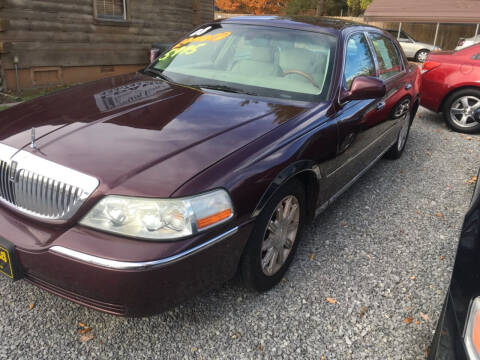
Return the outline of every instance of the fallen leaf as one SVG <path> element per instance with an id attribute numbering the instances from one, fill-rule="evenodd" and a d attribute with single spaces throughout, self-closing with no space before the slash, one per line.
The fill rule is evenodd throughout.
<path id="1" fill-rule="evenodd" d="M 419 315 L 424 321 L 428 321 L 429 320 L 429 316 L 428 315 L 421 312 L 420 311 Z"/>
<path id="2" fill-rule="evenodd" d="M 412 280 L 416 280 L 416 276 L 414 275 L 409 278 Z"/>
<path id="3" fill-rule="evenodd" d="M 431 157 L 431 153 L 427 151 L 426 154 L 426 155 Z"/>
<path id="4" fill-rule="evenodd" d="M 407 317 L 409 318 L 406 318 L 402 321 L 406 324 L 410 324 L 413 320 L 413 318 L 411 317 Z"/>
<path id="5" fill-rule="evenodd" d="M 436 129 L 436 132 L 439 133 L 441 132 L 440 129 Z"/>
<path id="6" fill-rule="evenodd" d="M 192 353 L 193 352 L 197 352 L 198 350 L 198 348 L 194 346 L 194 347 L 191 348 Z"/>
<path id="7" fill-rule="evenodd" d="M 477 181 L 477 176 L 473 176 L 473 177 L 466 181 L 466 183 L 472 185 L 470 184 L 475 184 Z"/>
<path id="8" fill-rule="evenodd" d="M 309 259 L 312 261 L 314 259 L 315 255 L 315 253 L 314 255 L 313 253 L 309 255 Z"/>
<path id="9" fill-rule="evenodd" d="M 337 300 L 333 298 L 327 297 L 326 298 L 327 302 L 331 304 L 336 304 L 337 302 Z"/>
<path id="10" fill-rule="evenodd" d="M 83 335 L 89 333 L 92 329 L 91 327 L 87 327 L 82 329 L 78 332 Z"/>
<path id="11" fill-rule="evenodd" d="M 441 212 L 437 212 L 435 215 L 435 216 L 443 218 L 444 216 Z"/>
<path id="12" fill-rule="evenodd" d="M 78 325 L 79 327 L 86 328 L 89 326 L 81 322 L 79 322 Z"/>
<path id="13" fill-rule="evenodd" d="M 80 338 L 80 342 L 83 343 L 85 343 L 93 339 L 94 339 L 94 335 L 93 332 L 90 332 L 86 334 L 81 336 Z"/>
<path id="14" fill-rule="evenodd" d="M 419 319 L 418 321 L 417 319 L 415 322 L 416 325 L 419 325 L 420 323 Z"/>
<path id="15" fill-rule="evenodd" d="M 440 260 L 444 260 L 446 258 L 444 256 L 440 256 Z"/>
<path id="16" fill-rule="evenodd" d="M 231 338 L 234 339 L 238 339 L 240 337 L 240 333 L 236 332 L 234 332 Z"/>
<path id="17" fill-rule="evenodd" d="M 366 306 L 362 306 L 360 310 L 360 312 L 359 317 L 362 318 L 364 317 L 368 310 L 368 307 Z"/>
<path id="18" fill-rule="evenodd" d="M 257 347 L 257 350 L 263 352 L 264 350 L 264 346 L 261 344 L 260 343 Z"/>
<path id="19" fill-rule="evenodd" d="M 348 224 L 346 221 L 344 224 L 343 222 L 343 227 L 347 227 L 348 225 Z"/>
<path id="20" fill-rule="evenodd" d="M 33 302 L 29 304 L 29 310 L 33 310 L 35 306 L 35 302 Z"/>
<path id="21" fill-rule="evenodd" d="M 472 141 L 472 137 L 470 136 L 466 137 L 465 139 L 470 141 L 471 139 Z"/>

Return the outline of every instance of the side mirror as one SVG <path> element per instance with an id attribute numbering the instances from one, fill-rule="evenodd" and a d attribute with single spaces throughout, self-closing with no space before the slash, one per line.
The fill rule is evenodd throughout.
<path id="1" fill-rule="evenodd" d="M 480 123 L 480 108 L 478 109 L 474 112 L 474 119 L 478 122 Z"/>
<path id="2" fill-rule="evenodd" d="M 363 76 L 359 76 L 353 80 L 350 90 L 343 92 L 340 97 L 340 102 L 344 102 L 352 100 L 362 100 L 382 98 L 386 95 L 386 87 L 384 82 L 374 77 Z"/>

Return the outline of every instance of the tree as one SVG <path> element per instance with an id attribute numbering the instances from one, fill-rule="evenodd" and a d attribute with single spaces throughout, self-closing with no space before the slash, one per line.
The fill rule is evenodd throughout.
<path id="1" fill-rule="evenodd" d="M 324 15 L 335 16 L 340 15 L 342 9 L 346 10 L 346 0 L 290 0 L 287 5 L 286 12 L 289 15 L 315 15 L 320 16 Z"/>
<path id="2" fill-rule="evenodd" d="M 349 9 L 352 16 L 358 16 L 362 14 L 367 8 L 371 3 L 374 0 L 347 0 L 347 4 Z"/>
<path id="3" fill-rule="evenodd" d="M 265 14 L 275 14 L 283 11 L 289 1 L 287 0 L 217 0 L 216 2 L 218 7 L 223 11 L 230 12 L 244 13 Z"/>

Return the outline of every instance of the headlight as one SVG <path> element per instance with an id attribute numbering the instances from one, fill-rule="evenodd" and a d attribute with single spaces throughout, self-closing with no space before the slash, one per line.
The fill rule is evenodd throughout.
<path id="1" fill-rule="evenodd" d="M 228 193 L 224 190 L 216 190 L 204 194 L 187 198 L 169 199 L 138 198 L 112 195 L 104 198 L 80 221 L 81 225 L 112 233 L 130 237 L 152 240 L 169 240 L 186 237 L 225 222 L 233 216 L 233 207 Z"/>
<path id="2" fill-rule="evenodd" d="M 480 298 L 478 297 L 474 299 L 471 305 L 470 311 L 468 316 L 464 333 L 464 340 L 466 349 L 470 359 L 475 360 L 480 359 Z"/>

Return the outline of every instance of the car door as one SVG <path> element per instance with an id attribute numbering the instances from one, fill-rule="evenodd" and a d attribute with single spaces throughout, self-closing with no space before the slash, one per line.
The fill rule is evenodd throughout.
<path id="1" fill-rule="evenodd" d="M 387 93 L 383 100 L 384 107 L 377 114 L 375 119 L 378 123 L 376 136 L 381 139 L 378 143 L 379 147 L 376 152 L 382 152 L 387 147 L 396 141 L 398 134 L 397 130 L 400 124 L 400 119 L 412 108 L 411 99 L 415 97 L 413 93 L 414 88 L 411 77 L 408 74 L 408 68 L 398 47 L 390 38 L 378 32 L 368 32 L 368 36 L 375 58 L 378 70 L 378 76 L 385 84 L 387 89 Z"/>
<path id="2" fill-rule="evenodd" d="M 323 168 L 326 174 L 320 200 L 321 204 L 331 201 L 354 181 L 375 159 L 379 152 L 374 150 L 378 135 L 381 131 L 376 128 L 380 125 L 385 104 L 381 99 L 369 99 L 367 100 L 354 100 L 339 104 L 339 108 L 335 115 L 338 126 L 338 143 L 336 156 L 325 164 Z M 349 35 L 345 41 L 345 45 L 343 65 L 343 86 L 339 93 L 349 90 L 354 79 L 360 76 L 378 76 L 375 62 L 368 39 L 362 30 Z"/>

